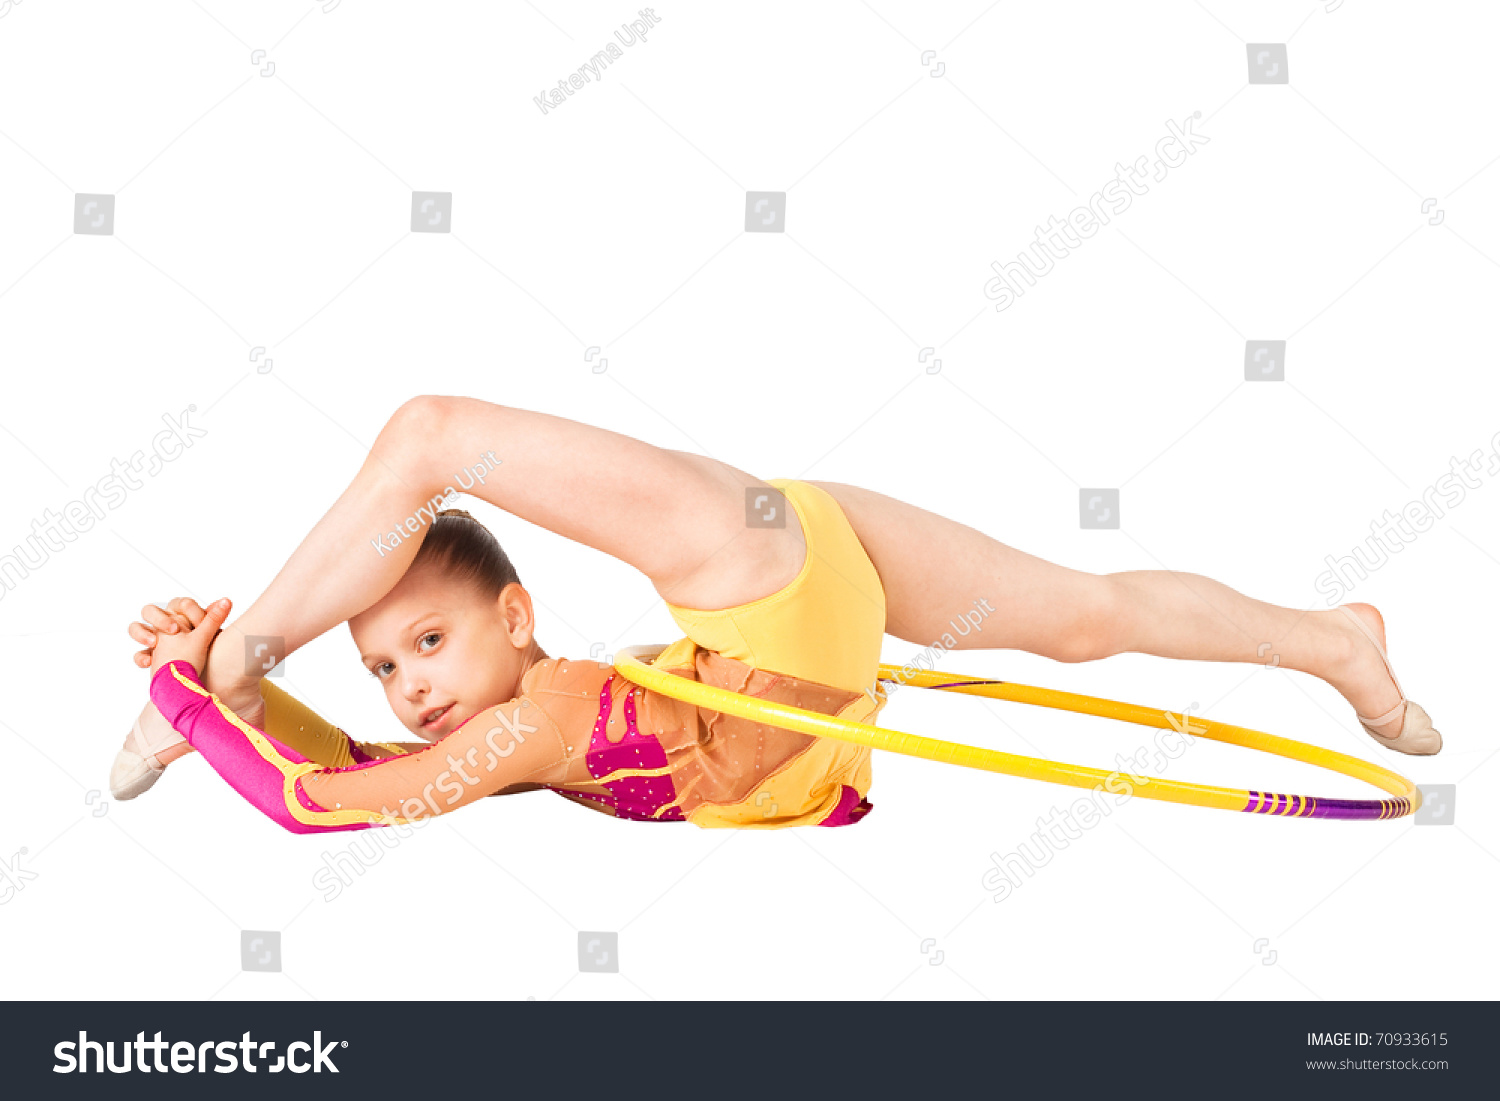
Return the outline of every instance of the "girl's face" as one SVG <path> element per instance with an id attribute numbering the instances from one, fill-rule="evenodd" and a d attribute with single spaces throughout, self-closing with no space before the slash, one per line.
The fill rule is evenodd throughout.
<path id="1" fill-rule="evenodd" d="M 473 587 L 455 582 L 430 564 L 408 572 L 381 601 L 349 620 L 350 629 L 366 669 L 381 682 L 393 712 L 408 730 L 429 741 L 438 740 L 481 711 L 516 698 L 523 674 L 541 654 L 533 639 L 534 622 L 529 594 L 518 582 L 507 586 L 493 602 L 480 595 Z"/>

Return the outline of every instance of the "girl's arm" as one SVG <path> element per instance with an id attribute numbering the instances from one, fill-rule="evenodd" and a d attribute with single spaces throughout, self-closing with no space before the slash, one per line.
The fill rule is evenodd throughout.
<path id="1" fill-rule="evenodd" d="M 274 739 L 318 763 L 340 768 L 426 749 L 429 743 L 362 742 L 352 739 L 341 729 L 267 678 L 260 681 L 259 688 L 265 708 L 263 730 Z"/>
<path id="2" fill-rule="evenodd" d="M 480 713 L 437 743 L 419 751 L 341 768 L 323 767 L 240 718 L 202 685 L 190 659 L 171 658 L 157 668 L 151 683 L 151 701 L 225 780 L 258 809 L 287 830 L 299 833 L 337 831 L 398 824 L 445 813 L 514 785 L 537 785 L 567 781 L 573 760 L 561 732 L 541 708 L 524 696 Z"/>
<path id="3" fill-rule="evenodd" d="M 286 692 L 268 678 L 261 681 L 259 687 L 265 706 L 264 732 L 274 740 L 317 763 L 337 769 L 384 759 L 423 752 L 432 746 L 427 742 L 376 742 L 356 741 L 305 703 Z M 494 794 L 506 795 L 541 789 L 543 784 L 518 782 L 506 786 Z"/>
<path id="4" fill-rule="evenodd" d="M 247 660 L 246 638 L 257 635 L 283 638 L 286 654 L 371 606 L 394 587 L 414 557 L 437 501 L 458 489 L 529 521 L 609 554 L 643 571 L 663 596 L 691 608 L 727 606 L 775 589 L 763 581 L 774 572 L 783 583 L 796 569 L 802 540 L 784 528 L 747 526 L 745 489 L 759 480 L 713 459 L 655 447 L 632 437 L 551 415 L 463 397 L 415 397 L 400 407 L 380 433 L 354 480 L 300 545 L 262 596 L 232 624 L 210 656 L 205 682 L 236 711 L 258 718 L 260 665 Z M 694 576 L 712 559 L 708 577 Z"/>

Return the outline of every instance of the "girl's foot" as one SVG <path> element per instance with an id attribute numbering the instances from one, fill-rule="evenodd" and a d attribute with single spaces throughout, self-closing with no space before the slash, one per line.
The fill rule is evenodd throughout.
<path id="1" fill-rule="evenodd" d="M 114 798 L 121 801 L 133 799 L 153 786 L 168 764 L 177 758 L 193 751 L 185 739 L 175 731 L 153 704 L 148 703 L 134 724 L 111 769 L 110 786 Z"/>
<path id="2" fill-rule="evenodd" d="M 1423 755 L 1437 753 L 1441 747 L 1441 737 L 1420 705 L 1404 697 L 1384 654 L 1386 650 L 1384 621 L 1378 610 L 1370 604 L 1354 603 L 1325 612 L 1332 627 L 1346 635 L 1349 644 L 1346 656 L 1333 676 L 1326 678 L 1354 708 L 1362 726 L 1379 742 L 1400 752 Z"/>

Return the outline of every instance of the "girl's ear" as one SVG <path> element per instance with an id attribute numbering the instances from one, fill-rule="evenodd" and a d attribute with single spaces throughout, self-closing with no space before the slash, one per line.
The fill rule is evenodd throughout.
<path id="1" fill-rule="evenodd" d="M 518 648 L 526 646 L 532 639 L 535 628 L 533 604 L 529 592 L 518 582 L 512 582 L 503 588 L 498 598 L 500 613 L 513 642 Z"/>

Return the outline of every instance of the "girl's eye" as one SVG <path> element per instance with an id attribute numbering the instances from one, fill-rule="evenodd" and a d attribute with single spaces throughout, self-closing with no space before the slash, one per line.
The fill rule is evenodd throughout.
<path id="1" fill-rule="evenodd" d="M 394 664 L 388 661 L 379 663 L 370 670 L 370 676 L 380 680 L 388 676 L 394 671 Z M 441 641 L 441 633 L 434 631 L 426 634 L 419 639 L 418 643 L 419 649 L 429 650 Z"/>

